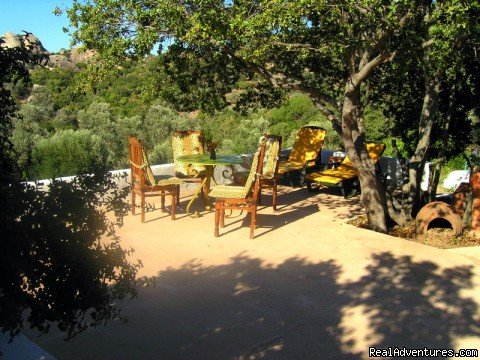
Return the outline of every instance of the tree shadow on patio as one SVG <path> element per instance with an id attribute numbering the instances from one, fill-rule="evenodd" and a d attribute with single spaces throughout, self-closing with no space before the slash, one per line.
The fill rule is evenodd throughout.
<path id="1" fill-rule="evenodd" d="M 339 219 L 344 219 L 356 217 L 364 214 L 365 212 L 361 202 L 360 197 L 356 197 L 345 199 L 342 197 L 338 197 L 332 189 L 323 189 L 317 192 L 309 192 L 305 189 L 301 188 L 288 191 L 283 190 L 280 186 L 279 197 L 279 202 L 280 206 L 276 209 L 280 211 L 292 207 L 299 208 L 310 205 L 316 205 L 319 210 L 325 209 L 336 211 L 341 207 L 343 211 L 339 211 L 337 215 Z M 270 205 L 271 201 L 267 193 L 266 200 L 261 203 L 265 205 Z M 343 210 L 348 209 L 348 211 Z"/>
<path id="2" fill-rule="evenodd" d="M 372 264 L 367 267 L 367 275 L 344 287 L 351 300 L 351 305 L 360 307 L 368 319 L 372 333 L 379 338 L 373 344 L 379 348 L 398 347 L 441 349 L 454 348 L 452 334 L 458 337 L 480 336 L 479 307 L 473 299 L 461 295 L 462 291 L 474 288 L 472 267 L 464 266 L 442 269 L 432 262 L 416 262 L 409 256 L 396 257 L 389 253 L 383 253 L 374 255 Z"/>
<path id="3" fill-rule="evenodd" d="M 375 255 L 366 268 L 366 274 L 358 280 L 341 281 L 342 268 L 333 260 L 312 263 L 297 257 L 291 258 L 276 266 L 269 265 L 258 259 L 239 254 L 227 264 L 216 266 L 203 266 L 200 261 L 193 260 L 180 268 L 163 270 L 156 279 L 156 286 L 139 289 L 139 298 L 131 302 L 123 302 L 122 307 L 129 320 L 127 324 L 108 325 L 108 329 L 97 329 L 71 341 L 82 347 L 81 355 L 59 343 L 47 349 L 59 358 L 72 358 L 213 359 L 357 359 L 368 357 L 368 345 L 378 347 L 395 346 L 421 348 L 454 348 L 454 336 L 479 336 L 478 304 L 461 292 L 472 288 L 472 270 L 466 266 L 442 269 L 430 262 L 417 262 L 408 257 L 398 257 L 386 252 Z M 370 329 L 370 334 L 358 333 L 359 328 Z M 361 310 L 361 318 L 352 315 L 356 308 Z"/>

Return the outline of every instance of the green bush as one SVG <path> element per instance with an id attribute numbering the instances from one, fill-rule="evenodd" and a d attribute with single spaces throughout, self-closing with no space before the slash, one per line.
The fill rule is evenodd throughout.
<path id="1" fill-rule="evenodd" d="M 385 142 L 388 136 L 388 130 L 385 117 L 381 109 L 375 109 L 369 106 L 367 106 L 364 112 L 365 124 L 367 140 L 377 142 Z"/>
<path id="2" fill-rule="evenodd" d="M 150 107 L 145 116 L 140 137 L 144 143 L 147 149 L 151 150 L 149 154 L 151 164 L 167 163 L 173 161 L 171 139 L 173 131 L 178 130 L 187 130 L 199 128 L 194 122 L 186 117 L 179 114 L 175 111 L 162 103 L 156 103 Z"/>
<path id="3" fill-rule="evenodd" d="M 296 122 L 301 123 L 305 123 L 309 121 L 317 115 L 318 111 L 313 104 L 311 100 L 307 95 L 299 93 L 295 93 L 289 97 L 283 105 L 277 108 L 270 110 L 268 118 L 272 125 L 283 122 L 294 123 Z"/>
<path id="4" fill-rule="evenodd" d="M 254 152 L 258 146 L 258 142 L 261 135 L 267 132 L 269 123 L 267 119 L 262 116 L 262 112 L 257 112 L 250 115 L 242 115 L 230 109 L 226 109 L 213 115 L 201 114 L 200 119 L 201 128 L 205 133 L 207 139 L 212 139 L 220 143 L 218 154 L 238 154 Z"/>
<path id="5" fill-rule="evenodd" d="M 32 168 L 33 178 L 40 179 L 50 178 L 80 174 L 94 173 L 103 171 L 109 167 L 108 160 L 108 151 L 107 144 L 97 135 L 88 130 L 65 130 L 57 133 L 49 138 L 40 140 L 36 144 L 32 154 L 33 170 Z"/>

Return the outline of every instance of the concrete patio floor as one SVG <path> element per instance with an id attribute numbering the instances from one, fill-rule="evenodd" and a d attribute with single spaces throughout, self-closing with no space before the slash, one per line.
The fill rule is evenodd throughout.
<path id="1" fill-rule="evenodd" d="M 139 215 L 126 217 L 124 228 L 118 230 L 124 248 L 135 248 L 134 259 L 141 259 L 144 266 L 138 276 L 156 276 L 156 286 L 141 287 L 137 299 L 123 301 L 121 307 L 129 322 L 113 321 L 103 327 L 91 329 L 67 342 L 63 340 L 65 335 L 54 331 L 38 338 L 30 330 L 24 333 L 58 359 L 368 359 L 368 347 L 384 348 L 392 346 L 423 349 L 480 348 L 480 247 L 449 250 L 442 250 L 353 227 L 344 222 L 363 213 L 359 197 L 347 199 L 333 193 L 320 192 L 311 194 L 304 189 L 280 188 L 278 212 L 271 211 L 271 198 L 267 192 L 259 212 L 254 240 L 249 239 L 249 218 L 245 214 L 228 219 L 219 239 L 213 236 L 214 216 L 211 211 L 198 218 L 190 218 L 181 211 L 173 222 L 168 215 L 157 210 L 146 213 L 147 223 L 141 224 Z M 184 197 L 180 206 L 185 209 L 188 198 Z"/>

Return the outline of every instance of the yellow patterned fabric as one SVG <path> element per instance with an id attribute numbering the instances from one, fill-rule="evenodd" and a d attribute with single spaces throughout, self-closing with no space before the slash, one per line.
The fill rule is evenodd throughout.
<path id="1" fill-rule="evenodd" d="M 228 185 L 220 184 L 222 185 L 217 185 L 213 187 L 209 194 L 210 196 L 218 198 L 240 198 L 238 199 L 246 198 L 248 194 L 248 191 L 242 186 L 238 186 Z"/>
<path id="2" fill-rule="evenodd" d="M 274 138 L 267 138 L 263 135 L 260 139 L 259 143 L 265 142 L 265 152 L 262 171 L 262 178 L 267 179 L 272 179 L 275 175 L 275 171 L 279 157 L 280 149 L 280 143 L 278 139 Z M 250 171 L 236 171 L 234 175 L 235 181 L 237 183 L 245 183 Z"/>
<path id="3" fill-rule="evenodd" d="M 190 177 L 195 176 L 200 177 L 205 174 L 205 167 L 200 165 L 191 165 L 184 163 L 177 162 L 176 159 L 180 156 L 191 155 L 204 154 L 204 143 L 205 141 L 203 133 L 195 131 L 175 131 L 172 137 L 172 143 L 174 162 L 174 172 L 177 177 Z"/>
<path id="4" fill-rule="evenodd" d="M 267 179 L 272 179 L 275 175 L 275 171 L 277 164 L 279 156 L 280 148 L 280 144 L 278 139 L 272 138 L 268 138 L 262 137 L 260 141 L 265 141 L 265 153 L 263 162 L 262 173 L 262 178 Z"/>
<path id="5" fill-rule="evenodd" d="M 320 172 L 316 172 L 305 175 L 307 179 L 313 182 L 323 184 L 327 186 L 330 185 L 336 185 L 345 180 L 353 179 L 358 176 L 357 170 L 353 166 L 348 156 L 342 161 L 342 162 L 338 168 L 334 169 L 328 169 Z M 377 143 L 367 143 L 367 150 L 371 159 L 372 159 L 375 164 L 379 159 L 383 153 L 385 149 L 385 144 Z"/>
<path id="6" fill-rule="evenodd" d="M 220 198 L 233 198 L 237 199 L 246 198 L 250 192 L 255 181 L 256 177 L 256 172 L 258 165 L 260 150 L 257 150 L 253 158 L 251 169 L 248 176 L 244 186 L 225 185 L 223 184 L 214 186 L 210 192 L 210 196 Z"/>
<path id="7" fill-rule="evenodd" d="M 150 165 L 147 154 L 145 149 L 142 144 L 142 148 L 143 164 L 140 166 L 145 169 L 146 175 L 146 179 L 150 186 L 159 185 L 179 185 L 183 183 L 183 181 L 177 177 L 161 176 L 155 176 L 152 171 Z"/>

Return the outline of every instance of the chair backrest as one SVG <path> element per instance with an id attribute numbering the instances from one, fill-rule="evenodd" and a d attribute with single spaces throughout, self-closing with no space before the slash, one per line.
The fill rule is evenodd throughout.
<path id="1" fill-rule="evenodd" d="M 260 139 L 260 143 L 265 141 L 265 151 L 263 160 L 262 173 L 262 177 L 265 179 L 270 179 L 274 178 L 277 174 L 278 170 L 278 162 L 280 155 L 282 139 L 282 136 L 264 134 Z"/>
<path id="2" fill-rule="evenodd" d="M 373 162 L 375 163 L 379 160 L 386 148 L 386 145 L 382 143 L 367 143 L 366 145 L 368 153 Z M 344 166 L 353 167 L 353 165 L 350 160 L 348 156 L 346 156 L 342 162 L 339 167 Z"/>
<path id="3" fill-rule="evenodd" d="M 308 161 L 315 161 L 318 157 L 323 145 L 326 134 L 326 130 L 322 128 L 314 126 L 303 126 L 297 133 L 295 141 L 288 159 L 290 161 L 304 164 Z"/>
<path id="4" fill-rule="evenodd" d="M 255 153 L 252 162 L 250 171 L 244 186 L 244 187 L 248 195 L 254 186 L 254 199 L 258 198 L 259 180 L 262 174 L 263 166 L 263 160 L 264 158 L 266 141 L 261 141 L 259 147 Z"/>
<path id="5" fill-rule="evenodd" d="M 129 136 L 129 148 L 130 160 L 131 178 L 132 186 L 142 188 L 148 185 L 153 185 L 155 182 L 154 178 L 148 159 L 146 152 L 142 143 L 139 139 L 133 136 Z"/>
<path id="6" fill-rule="evenodd" d="M 172 135 L 172 142 L 175 176 L 190 176 L 195 175 L 190 172 L 198 172 L 204 170 L 204 166 L 189 166 L 189 164 L 181 163 L 176 160 L 178 156 L 191 155 L 204 154 L 205 142 L 205 137 L 202 131 L 188 130 L 186 131 L 175 131 Z"/>

